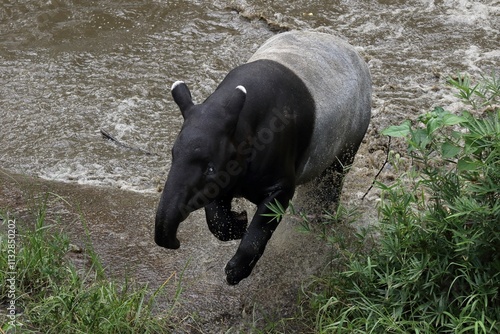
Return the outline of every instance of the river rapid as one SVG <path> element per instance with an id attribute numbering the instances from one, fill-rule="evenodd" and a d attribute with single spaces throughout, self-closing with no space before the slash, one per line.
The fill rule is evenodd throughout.
<path id="1" fill-rule="evenodd" d="M 381 0 L 375 2 L 342 0 L 332 1 L 213 1 L 51 0 L 2 0 L 0 8 L 0 167 L 18 173 L 54 180 L 127 189 L 142 192 L 156 192 L 165 180 L 170 164 L 170 149 L 182 123 L 182 118 L 170 95 L 169 87 L 175 80 L 183 80 L 190 86 L 195 101 L 202 102 L 216 87 L 230 69 L 245 62 L 263 41 L 278 32 L 290 29 L 318 29 L 339 35 L 358 48 L 370 67 L 374 88 L 373 121 L 367 138 L 376 141 L 380 129 L 427 110 L 436 104 L 451 105 L 455 100 L 451 91 L 442 87 L 448 75 L 464 71 L 476 76 L 498 69 L 499 60 L 500 2 L 492 0 L 477 1 L 459 0 L 451 1 L 415 0 L 411 1 Z M 103 138 L 101 128 L 122 142 L 137 149 L 125 148 Z M 377 143 L 369 151 L 377 151 Z"/>

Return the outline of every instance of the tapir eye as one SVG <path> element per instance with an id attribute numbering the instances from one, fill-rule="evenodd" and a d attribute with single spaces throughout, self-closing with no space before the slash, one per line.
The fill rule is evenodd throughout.
<path id="1" fill-rule="evenodd" d="M 215 174 L 215 168 L 212 163 L 209 163 L 206 169 L 206 170 L 205 174 L 207 175 L 211 175 Z"/>

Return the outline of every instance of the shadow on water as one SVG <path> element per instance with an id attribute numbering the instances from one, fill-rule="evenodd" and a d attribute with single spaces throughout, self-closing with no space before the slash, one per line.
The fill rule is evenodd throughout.
<path id="1" fill-rule="evenodd" d="M 200 102 L 210 94 L 230 69 L 246 61 L 262 42 L 275 33 L 271 30 L 317 28 L 342 36 L 357 47 L 369 65 L 374 85 L 372 123 L 344 187 L 343 201 L 362 207 L 361 225 L 375 221 L 376 191 L 371 192 L 364 202 L 359 202 L 384 160 L 387 143 L 379 134 L 382 129 L 438 105 L 450 106 L 453 111 L 461 108 L 453 94 L 444 84 L 447 76 L 465 71 L 475 76 L 497 70 L 500 62 L 500 11 L 495 1 L 385 1 L 367 2 L 346 0 L 277 2 L 260 1 L 168 1 L 0 0 L 0 167 L 13 173 L 14 180 L 0 172 L 0 204 L 22 214 L 27 204 L 26 194 L 50 190 L 68 199 L 72 208 L 56 201 L 51 208 L 53 214 L 64 217 L 65 228 L 78 243 L 83 232 L 78 216 L 79 209 L 88 223 L 94 245 L 110 274 L 119 277 L 127 271 L 139 281 L 158 287 L 174 272 L 178 280 L 183 270 L 183 311 L 197 313 L 202 322 L 216 326 L 204 332 L 240 325 L 244 319 L 252 321 L 265 313 L 291 314 L 301 281 L 325 266 L 327 250 L 311 236 L 298 235 L 294 220 L 284 220 L 251 276 L 235 287 L 226 286 L 223 268 L 237 247 L 237 242 L 221 243 L 209 234 L 202 211 L 194 212 L 180 227 L 181 250 L 171 251 L 157 247 L 153 240 L 153 219 L 159 197 L 157 190 L 166 178 L 170 163 L 170 148 L 181 126 L 182 118 L 170 97 L 168 86 L 178 79 L 189 83 L 195 101 Z M 101 128 L 119 140 L 154 154 L 150 155 L 118 146 L 101 138 Z M 265 312 L 252 314 L 255 305 Z M 382 179 L 391 177 L 389 170 L 381 175 Z M 395 143 L 392 150 L 405 151 Z"/>

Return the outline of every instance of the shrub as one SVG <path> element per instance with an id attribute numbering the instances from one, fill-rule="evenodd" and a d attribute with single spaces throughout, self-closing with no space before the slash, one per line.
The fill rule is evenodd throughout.
<path id="1" fill-rule="evenodd" d="M 460 77 L 449 82 L 460 91 L 458 95 L 471 105 L 471 110 L 458 116 L 439 108 L 420 116 L 415 122 L 407 121 L 400 125 L 390 127 L 382 133 L 389 136 L 405 138 L 408 145 L 408 155 L 413 162 L 411 168 L 389 185 L 378 183 L 382 196 L 379 208 L 379 224 L 376 228 L 379 235 L 377 246 L 365 253 L 351 252 L 344 270 L 333 274 L 325 281 L 321 293 L 310 293 L 312 305 L 316 310 L 318 332 L 352 333 L 495 333 L 500 331 L 500 112 L 495 106 L 500 90 L 500 80 L 494 77 L 472 87 L 468 77 Z"/>

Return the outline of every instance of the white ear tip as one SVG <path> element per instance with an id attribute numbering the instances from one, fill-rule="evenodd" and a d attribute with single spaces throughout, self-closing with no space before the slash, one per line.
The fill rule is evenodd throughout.
<path id="1" fill-rule="evenodd" d="M 182 81 L 176 81 L 171 87 L 171 91 L 173 91 L 178 85 L 183 84 L 185 83 Z"/>
<path id="2" fill-rule="evenodd" d="M 247 94 L 247 92 L 244 86 L 240 85 L 235 88 L 240 90 L 245 94 Z"/>

